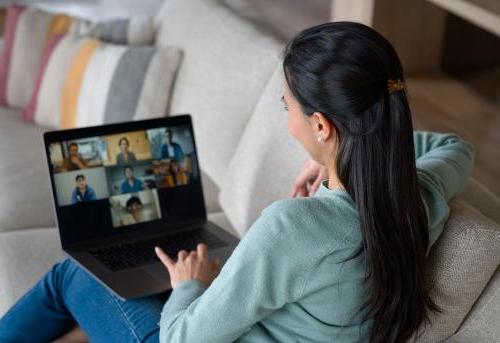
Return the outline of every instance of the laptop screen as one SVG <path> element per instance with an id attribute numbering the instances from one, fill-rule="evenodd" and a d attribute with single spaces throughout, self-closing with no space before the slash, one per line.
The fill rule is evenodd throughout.
<path id="1" fill-rule="evenodd" d="M 139 232 L 175 229 L 181 224 L 206 218 L 195 144 L 190 116 L 173 117 L 79 129 L 49 132 L 45 134 L 45 142 L 62 245 L 78 243 L 121 235 L 132 235 Z"/>

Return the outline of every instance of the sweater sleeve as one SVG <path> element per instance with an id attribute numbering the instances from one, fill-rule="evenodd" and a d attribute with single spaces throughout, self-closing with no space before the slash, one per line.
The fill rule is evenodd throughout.
<path id="1" fill-rule="evenodd" d="M 163 309 L 160 322 L 160 343 L 187 342 L 232 342 L 251 329 L 252 326 L 289 302 L 297 300 L 301 296 L 306 280 L 308 268 L 307 259 L 298 258 L 291 262 L 289 251 L 294 248 L 279 227 L 280 223 L 270 214 L 263 212 L 262 216 L 255 222 L 226 263 L 218 276 L 206 290 L 201 283 L 194 281 L 184 281 L 175 288 Z"/>
<path id="2" fill-rule="evenodd" d="M 447 202 L 462 190 L 471 174 L 474 162 L 475 148 L 473 144 L 465 140 L 453 133 L 438 133 L 422 131 L 414 131 L 414 140 L 416 159 L 416 165 L 418 172 L 422 173 L 426 181 L 444 197 Z"/>

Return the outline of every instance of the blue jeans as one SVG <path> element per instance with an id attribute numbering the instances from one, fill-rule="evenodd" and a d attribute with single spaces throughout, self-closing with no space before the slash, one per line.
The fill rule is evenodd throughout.
<path id="1" fill-rule="evenodd" d="M 77 325 L 81 327 L 91 342 L 159 342 L 159 325 L 160 315 L 167 293 L 160 296 L 151 296 L 138 299 L 123 301 L 111 293 L 72 260 L 68 259 L 56 265 L 0 319 L 0 342 L 4 343 L 41 342 L 49 342 L 63 335 Z"/>

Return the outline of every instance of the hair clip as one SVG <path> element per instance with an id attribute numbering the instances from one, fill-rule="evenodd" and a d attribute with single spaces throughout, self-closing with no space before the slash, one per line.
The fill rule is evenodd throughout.
<path id="1" fill-rule="evenodd" d="M 388 90 L 390 94 L 391 94 L 397 91 L 403 90 L 405 87 L 404 83 L 399 79 L 395 80 L 394 80 L 390 78 L 388 80 Z"/>

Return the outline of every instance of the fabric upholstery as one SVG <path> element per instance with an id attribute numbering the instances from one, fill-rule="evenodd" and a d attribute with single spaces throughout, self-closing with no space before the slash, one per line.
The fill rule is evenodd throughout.
<path id="1" fill-rule="evenodd" d="M 219 226 L 234 236 L 239 237 L 238 233 L 235 231 L 228 219 L 224 213 L 225 212 L 214 212 L 208 214 L 208 220 Z"/>
<path id="2" fill-rule="evenodd" d="M 36 229 L 7 232 L 0 232 L 0 288 L 1 292 L 0 301 L 0 317 L 26 292 L 57 262 L 65 258 L 60 246 L 59 237 L 56 228 L 38 228 Z"/>
<path id="3" fill-rule="evenodd" d="M 440 308 L 443 313 L 431 313 L 430 318 L 431 324 L 425 328 L 418 340 L 422 342 L 439 342 L 452 336 L 457 330 L 495 271 L 500 263 L 500 226 L 460 199 L 456 198 L 450 202 L 450 216 L 445 225 L 444 231 L 429 253 L 427 271 L 426 275 L 431 297 Z"/>
<path id="4" fill-rule="evenodd" d="M 184 52 L 185 57 L 178 73 L 175 90 L 172 95 L 170 114 L 190 113 L 193 117 L 200 162 L 210 176 L 219 186 L 240 138 L 263 88 L 270 77 L 280 56 L 282 45 L 271 38 L 261 33 L 251 24 L 233 14 L 230 10 L 211 0 L 168 0 L 157 17 L 159 27 L 155 43 L 160 46 L 170 45 L 180 47 Z"/>
<path id="5" fill-rule="evenodd" d="M 220 201 L 222 208 L 238 233 L 242 236 L 259 215 L 261 211 L 275 200 L 286 198 L 290 195 L 291 187 L 307 156 L 304 150 L 288 132 L 287 127 L 287 114 L 283 109 L 281 98 L 284 80 L 281 65 L 277 65 L 271 80 L 267 84 L 236 150 L 234 157 L 227 169 L 227 173 L 221 186 Z"/>
<path id="6" fill-rule="evenodd" d="M 0 188 L 2 192 L 0 199 L 0 231 L 19 228 L 45 227 L 54 225 L 54 215 L 48 170 L 44 152 L 42 134 L 46 129 L 30 124 L 23 123 L 18 110 L 0 108 L 0 155 L 2 159 L 0 166 Z"/>
<path id="7" fill-rule="evenodd" d="M 182 56 L 180 50 L 175 48 L 137 47 L 104 43 L 95 39 L 67 35 L 57 42 L 49 44 L 49 48 L 53 47 L 53 51 L 40 75 L 41 80 L 38 93 L 34 93 L 25 113 L 24 118 L 33 118 L 37 124 L 57 128 L 66 128 L 79 127 L 164 116 L 166 114 L 170 92 Z"/>
<path id="8" fill-rule="evenodd" d="M 500 336 L 500 325 L 494 320 L 500 318 L 500 267 L 499 267 L 487 286 L 461 326 L 460 330 L 448 340 L 445 342 L 454 343 L 485 342 L 497 342 Z"/>
<path id="9" fill-rule="evenodd" d="M 221 208 L 219 202 L 219 189 L 212 179 L 207 175 L 202 168 L 201 173 L 202 185 L 207 214 L 208 213 L 221 212 Z"/>
<path id="10" fill-rule="evenodd" d="M 81 35 L 97 37 L 103 40 L 117 43 L 130 44 L 152 44 L 154 36 L 154 27 L 152 18 L 139 18 L 107 21 L 98 23 L 73 17 L 67 15 L 47 12 L 36 8 L 17 5 L 9 5 L 7 9 L 6 31 L 4 36 L 6 44 L 0 62 L 0 105 L 7 105 L 21 108 L 27 105 L 34 89 L 39 68 L 41 67 L 44 50 L 53 36 L 73 32 Z"/>

